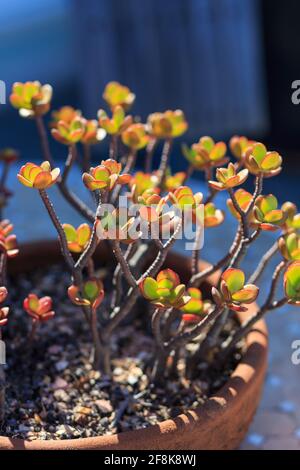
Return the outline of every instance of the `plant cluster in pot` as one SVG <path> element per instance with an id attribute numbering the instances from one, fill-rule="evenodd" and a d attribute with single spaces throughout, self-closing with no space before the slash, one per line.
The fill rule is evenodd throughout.
<path id="1" fill-rule="evenodd" d="M 44 158 L 42 164 L 26 163 L 18 172 L 18 180 L 40 198 L 57 232 L 59 242 L 44 242 L 18 247 L 12 224 L 4 218 L 0 225 L 0 330 L 7 347 L 7 365 L 1 365 L 0 388 L 1 449 L 235 449 L 244 436 L 258 405 L 266 368 L 267 334 L 264 319 L 265 314 L 287 304 L 300 305 L 300 216 L 294 203 L 288 202 L 279 207 L 275 195 L 262 193 L 264 178 L 277 176 L 281 169 L 282 157 L 258 142 L 234 135 L 228 144 L 234 161 L 230 163 L 226 144 L 205 136 L 190 147 L 183 145 L 182 152 L 188 163 L 187 171 L 171 174 L 170 163 L 173 140 L 183 135 L 189 126 L 181 110 L 150 114 L 145 125 L 127 113 L 136 97 L 127 87 L 113 81 L 106 86 L 103 96 L 110 111 L 99 110 L 97 120 L 86 120 L 79 111 L 68 106 L 52 112 L 51 136 L 68 149 L 63 171 L 55 166 L 43 117 L 51 108 L 52 87 L 38 82 L 14 83 L 10 100 L 21 116 L 35 120 Z M 220 260 L 214 264 L 199 262 L 199 255 L 204 228 L 210 230 L 223 223 L 225 215 L 215 204 L 219 191 L 226 191 L 229 216 L 237 220 L 236 236 Z M 250 246 L 256 242 L 263 231 L 276 231 L 280 233 L 276 242 L 262 257 L 255 271 L 247 278 L 241 266 Z M 60 222 L 48 188 L 54 185 L 68 202 L 86 220 L 78 227 Z M 91 205 L 84 203 L 69 185 L 69 174 L 75 164 L 81 166 L 83 183 L 91 194 Z M 255 302 L 259 293 L 257 283 L 269 262 L 277 252 L 282 257 L 270 280 L 269 292 L 261 292 L 260 307 Z M 6 149 L 0 153 L 4 168 L 1 183 L 1 209 L 5 207 L 10 193 L 6 186 L 7 169 L 18 157 L 16 150 Z M 175 241 L 194 233 L 192 259 L 169 252 Z M 91 168 L 91 147 L 109 137 L 109 157 Z M 188 181 L 194 171 L 203 171 L 207 181 L 207 194 L 193 193 Z M 253 193 L 240 187 L 249 177 L 254 179 Z M 153 154 L 162 150 L 159 167 L 153 170 Z M 283 277 L 284 295 L 278 299 L 277 289 Z M 134 171 L 137 157 L 144 171 Z"/>

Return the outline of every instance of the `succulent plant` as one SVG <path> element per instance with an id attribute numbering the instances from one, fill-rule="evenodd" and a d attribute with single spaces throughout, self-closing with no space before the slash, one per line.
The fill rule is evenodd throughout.
<path id="1" fill-rule="evenodd" d="M 111 109 L 114 110 L 116 106 L 122 106 L 126 111 L 132 105 L 135 99 L 135 94 L 131 92 L 129 88 L 120 84 L 119 82 L 113 81 L 107 84 L 104 91 L 103 96 L 104 99 Z"/>
<path id="2" fill-rule="evenodd" d="M 87 188 L 92 191 L 100 189 L 113 189 L 116 184 L 120 184 L 123 185 L 129 183 L 131 176 L 128 174 L 120 174 L 122 170 L 122 165 L 114 160 L 110 159 L 106 160 L 103 160 L 99 166 L 90 169 L 90 173 L 84 173 L 82 177 L 83 181 Z"/>
<path id="3" fill-rule="evenodd" d="M 143 296 L 151 302 L 154 306 L 164 309 L 172 307 L 180 309 L 186 305 L 191 300 L 190 296 L 186 295 L 186 288 L 184 284 L 180 284 L 180 280 L 178 275 L 170 269 L 167 269 L 159 272 L 155 279 L 151 277 L 147 277 L 141 281 L 139 286 Z"/>
<path id="4" fill-rule="evenodd" d="M 52 97 L 52 88 L 49 84 L 43 85 L 38 81 L 30 82 L 23 83 L 17 82 L 13 86 L 12 92 L 10 96 L 10 101 L 13 107 L 19 110 L 20 115 L 27 118 L 42 115 L 49 111 Z"/>
<path id="5" fill-rule="evenodd" d="M 263 230 L 274 231 L 280 228 L 284 222 L 286 218 L 284 211 L 278 208 L 278 201 L 274 195 L 270 194 L 266 196 L 260 196 L 258 197 L 254 206 L 254 219 L 252 223 L 258 226 Z"/>
<path id="6" fill-rule="evenodd" d="M 34 293 L 30 293 L 24 300 L 23 305 L 24 310 L 26 311 L 29 316 L 33 318 L 33 320 L 39 322 L 44 322 L 54 317 L 55 313 L 52 309 L 52 301 L 51 297 L 47 296 L 39 298 Z"/>
<path id="7" fill-rule="evenodd" d="M 96 278 L 91 278 L 83 283 L 82 290 L 77 286 L 73 285 L 68 288 L 68 294 L 70 299 L 75 305 L 82 306 L 90 306 L 93 310 L 97 309 L 103 300 L 104 296 L 104 291 L 103 284 L 101 280 Z"/>
<path id="8" fill-rule="evenodd" d="M 60 176 L 60 172 L 59 168 L 51 169 L 50 163 L 48 161 L 44 161 L 40 166 L 30 162 L 22 166 L 17 176 L 20 182 L 24 185 L 31 188 L 40 189 L 47 189 L 55 184 Z"/>
<path id="9" fill-rule="evenodd" d="M 146 127 L 142 124 L 131 124 L 129 127 L 122 132 L 122 142 L 128 147 L 133 150 L 138 150 L 144 148 L 149 142 L 149 137 L 146 133 Z"/>
<path id="10" fill-rule="evenodd" d="M 236 161 L 230 164 L 225 142 L 215 142 L 210 136 L 203 136 L 190 147 L 183 145 L 183 153 L 189 164 L 187 171 L 172 172 L 172 141 L 186 132 L 188 124 L 182 110 L 151 113 L 144 124 L 126 113 L 135 100 L 134 92 L 117 82 L 110 82 L 102 93 L 110 112 L 99 109 L 97 119 L 86 120 L 80 111 L 66 105 L 52 113 L 51 132 L 54 139 L 68 147 L 62 173 L 55 166 L 43 117 L 50 110 L 52 87 L 36 82 L 14 84 L 10 101 L 22 116 L 35 118 L 45 161 L 41 165 L 26 163 L 16 176 L 23 185 L 37 189 L 57 233 L 62 253 L 71 279 L 68 294 L 70 301 L 82 310 L 93 340 L 93 367 L 112 377 L 110 343 L 116 328 L 129 317 L 138 298 L 142 297 L 143 324 L 149 322 L 154 342 L 152 366 L 145 370 L 152 382 L 162 384 L 164 379 L 176 373 L 190 377 L 208 367 L 215 367 L 217 359 L 224 362 L 255 323 L 267 313 L 286 304 L 300 305 L 300 246 L 299 242 L 300 216 L 295 205 L 289 201 L 279 207 L 276 196 L 263 194 L 264 178 L 277 175 L 281 171 L 282 158 L 276 150 L 269 152 L 263 144 L 238 135 L 231 138 L 229 148 Z M 219 209 L 215 199 L 222 190 L 228 191 L 227 207 L 236 220 L 231 219 L 237 226 L 234 238 L 219 260 L 203 268 L 198 262 L 203 227 L 213 229 L 224 222 L 225 212 Z M 185 234 L 185 212 L 189 215 L 196 233 L 193 241 L 190 274 L 182 284 L 177 273 L 170 268 L 168 254 L 179 234 Z M 256 284 L 269 262 L 279 250 L 282 255 L 280 262 L 274 269 L 266 298 L 253 316 L 240 326 L 232 322 L 232 311 L 243 312 L 258 298 L 259 289 Z M 7 259 L 19 253 L 11 222 L 1 219 L 0 228 L 0 304 L 6 299 L 6 271 Z M 279 239 L 268 249 L 247 282 L 241 265 L 248 253 L 248 249 L 264 231 L 279 231 Z M 24 301 L 24 309 L 32 319 L 31 340 L 39 323 L 53 317 L 52 299 L 30 293 Z M 55 184 L 69 203 L 86 221 L 80 225 L 61 224 L 47 190 Z M 68 182 L 68 175 L 76 163 L 81 166 L 83 183 L 93 194 L 94 209 L 80 199 Z M 17 160 L 17 151 L 7 149 L 0 152 L 0 163 L 4 167 L 0 192 L 0 211 L 6 204 L 9 191 L 5 186 L 8 164 Z M 97 161 L 91 168 L 90 146 L 109 138 L 109 158 Z M 209 190 L 201 193 L 189 181 L 193 170 L 204 171 Z M 100 242 L 107 252 L 109 265 L 98 272 L 95 253 Z M 7 323 L 8 307 L 0 307 L 0 328 Z M 207 299 L 201 295 L 208 292 L 206 281 L 213 275 L 215 285 Z M 283 274 L 284 296 L 276 300 L 277 288 Z M 254 180 L 253 191 L 239 187 L 247 180 Z M 156 168 L 154 156 L 162 146 L 161 160 Z M 139 157 L 143 170 L 134 171 L 137 152 Z M 221 236 L 222 248 L 228 242 Z"/>
<path id="11" fill-rule="evenodd" d="M 288 303 L 297 305 L 298 307 L 300 304 L 300 261 L 296 261 L 290 264 L 285 272 L 284 277 L 284 286 L 285 294 L 288 300 Z"/>
<path id="12" fill-rule="evenodd" d="M 185 118 L 184 114 L 181 110 L 177 110 L 173 111 L 169 110 L 162 113 L 154 113 L 149 115 L 148 119 L 148 123 L 149 133 L 153 136 L 159 139 L 166 139 L 175 138 L 180 136 L 185 133 L 188 128 L 188 124 Z"/>
<path id="13" fill-rule="evenodd" d="M 231 310 L 240 311 L 244 311 L 248 309 L 242 304 L 249 304 L 255 301 L 258 295 L 259 291 L 258 287 L 252 284 L 245 284 L 245 276 L 243 271 L 239 269 L 230 268 L 223 272 L 221 278 L 220 291 L 214 288 L 213 289 L 213 296 L 214 300 L 218 303 L 225 303 Z"/>
<path id="14" fill-rule="evenodd" d="M 62 226 L 66 235 L 69 250 L 74 253 L 82 253 L 88 245 L 90 239 L 91 233 L 91 229 L 89 225 L 83 222 L 76 230 L 71 224 L 63 224 Z"/>
<path id="15" fill-rule="evenodd" d="M 245 182 L 248 176 L 248 170 L 244 169 L 238 172 L 237 172 L 236 168 L 233 163 L 229 163 L 228 168 L 218 168 L 216 172 L 216 179 L 219 181 L 209 181 L 209 185 L 214 189 L 220 191 L 233 188 L 242 184 Z"/>
<path id="16" fill-rule="evenodd" d="M 274 151 L 267 151 L 266 147 L 262 143 L 256 142 L 245 151 L 245 164 L 250 173 L 256 175 L 261 173 L 266 177 L 276 176 L 281 170 L 282 158 L 278 152 Z"/>
<path id="17" fill-rule="evenodd" d="M 183 154 L 185 157 L 192 165 L 195 169 L 204 171 L 216 166 L 222 165 L 228 161 L 228 159 L 226 156 L 226 152 L 227 148 L 225 142 L 219 142 L 215 143 L 213 139 L 209 136 L 205 136 L 200 138 L 199 142 L 194 144 L 189 149 L 185 144 L 182 148 Z"/>

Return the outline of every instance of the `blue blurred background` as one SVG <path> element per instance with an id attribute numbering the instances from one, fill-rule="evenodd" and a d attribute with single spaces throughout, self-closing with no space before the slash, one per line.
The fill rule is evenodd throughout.
<path id="1" fill-rule="evenodd" d="M 188 144 L 198 140 L 201 135 L 210 134 L 216 139 L 227 140 L 233 134 L 242 134 L 266 142 L 269 147 L 280 151 L 284 158 L 284 169 L 280 177 L 265 181 L 265 190 L 275 192 L 281 201 L 288 198 L 299 200 L 298 180 L 300 172 L 299 160 L 300 144 L 299 127 L 300 107 L 291 103 L 291 82 L 300 78 L 298 28 L 300 2 L 296 0 L 277 2 L 268 0 L 44 0 L 0 0 L 1 13 L 0 26 L 0 77 L 7 85 L 7 104 L 0 106 L 0 147 L 13 146 L 19 149 L 23 160 L 42 160 L 34 123 L 21 119 L 8 102 L 8 96 L 13 82 L 38 79 L 52 84 L 54 88 L 53 109 L 66 104 L 81 108 L 87 118 L 95 117 L 97 109 L 103 106 L 102 95 L 105 84 L 110 80 L 117 80 L 129 86 L 138 96 L 132 112 L 145 119 L 149 113 L 158 110 L 183 108 L 190 125 L 189 130 L 183 138 Z M 179 141 L 174 150 L 172 165 L 175 170 L 185 169 L 186 163 L 180 152 Z M 51 139 L 52 151 L 57 159 L 65 157 L 66 148 Z M 96 162 L 107 155 L 107 144 L 103 143 L 93 151 Z M 11 185 L 17 187 L 16 179 L 11 176 Z"/>

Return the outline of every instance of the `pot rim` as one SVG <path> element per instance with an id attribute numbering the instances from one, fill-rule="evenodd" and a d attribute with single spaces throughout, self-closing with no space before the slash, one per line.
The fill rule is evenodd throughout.
<path id="1" fill-rule="evenodd" d="M 146 428 L 122 432 L 113 435 L 61 440 L 35 440 L 31 441 L 0 436 L 0 450 L 55 450 L 94 449 L 111 450 L 123 448 L 130 449 L 130 443 L 135 443 L 134 448 L 139 448 L 136 443 L 145 441 L 158 432 L 162 435 L 180 429 L 182 433 L 187 426 L 204 426 L 207 422 L 213 420 L 215 416 L 226 412 L 229 407 L 234 408 L 237 401 L 242 398 L 249 386 L 255 382 L 256 378 L 264 374 L 267 366 L 268 333 L 266 324 L 264 320 L 259 320 L 252 328 L 246 338 L 247 349 L 242 359 L 227 381 L 216 394 L 211 397 L 202 405 L 193 410 L 189 410 L 172 419 L 165 420 L 155 425 L 151 425 Z M 53 240 L 21 244 L 21 253 L 25 258 L 34 252 L 38 244 L 44 248 L 49 248 L 48 252 L 58 252 L 57 242 Z M 257 309 L 256 303 L 249 305 L 249 310 L 242 315 L 243 320 L 254 314 Z M 169 256 L 179 263 L 186 257 L 175 252 L 171 252 Z M 12 271 L 16 271 L 14 266 Z"/>

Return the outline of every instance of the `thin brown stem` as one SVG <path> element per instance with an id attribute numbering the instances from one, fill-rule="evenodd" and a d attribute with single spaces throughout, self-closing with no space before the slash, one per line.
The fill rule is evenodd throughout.
<path id="1" fill-rule="evenodd" d="M 238 249 L 241 237 L 241 231 L 239 230 L 236 234 L 233 242 L 230 248 L 228 253 L 215 264 L 207 268 L 203 271 L 192 276 L 190 280 L 189 285 L 191 287 L 199 286 L 206 278 L 214 273 L 229 262 L 236 251 Z"/>
<path id="2" fill-rule="evenodd" d="M 89 172 L 91 165 L 91 146 L 87 144 L 84 144 L 83 147 L 83 153 L 82 168 L 84 172 Z"/>
<path id="3" fill-rule="evenodd" d="M 137 282 L 134 277 L 131 271 L 128 263 L 120 247 L 120 242 L 117 240 L 112 240 L 111 243 L 113 251 L 114 254 L 117 260 L 120 265 L 126 280 L 130 286 L 134 288 L 137 286 Z"/>
<path id="4" fill-rule="evenodd" d="M 199 266 L 199 265 L 200 243 L 202 235 L 202 226 L 199 222 L 197 225 L 194 247 L 194 248 L 192 252 L 191 266 L 191 270 L 192 276 L 196 276 L 198 274 Z"/>
<path id="5" fill-rule="evenodd" d="M 176 336 L 169 341 L 168 346 L 169 351 L 174 350 L 184 345 L 188 342 L 191 341 L 202 333 L 204 329 L 212 323 L 224 310 L 224 306 L 215 306 L 214 310 L 211 312 L 195 326 L 191 330 L 182 333 Z"/>
<path id="6" fill-rule="evenodd" d="M 85 218 L 90 221 L 94 221 L 94 213 L 85 205 L 83 201 L 67 188 L 65 184 L 60 180 L 57 183 L 57 185 L 59 190 L 66 200 Z M 40 139 L 43 156 L 45 160 L 50 162 L 52 168 L 55 164 L 50 151 L 49 143 L 47 134 L 43 119 L 41 116 L 37 116 L 36 121 L 38 132 Z"/>
<path id="7" fill-rule="evenodd" d="M 118 160 L 118 135 L 112 135 L 111 137 L 109 149 L 109 158 L 111 159 Z"/>
<path id="8" fill-rule="evenodd" d="M 156 147 L 158 140 L 154 138 L 152 138 L 147 146 L 146 150 L 145 165 L 145 171 L 146 173 L 150 173 L 152 169 L 152 162 L 154 151 Z"/>
<path id="9" fill-rule="evenodd" d="M 75 264 L 71 254 L 69 250 L 65 233 L 52 204 L 45 190 L 39 190 L 39 193 L 44 204 L 55 228 L 58 234 L 62 253 L 68 267 L 70 271 L 74 274 L 74 268 Z M 81 279 L 75 275 L 77 279 L 77 285 L 80 285 Z"/>
<path id="10" fill-rule="evenodd" d="M 67 159 L 66 160 L 64 169 L 62 175 L 61 179 L 61 183 L 64 185 L 66 182 L 69 175 L 71 169 L 76 159 L 77 152 L 76 151 L 76 146 L 73 144 L 69 146 Z"/>
<path id="11" fill-rule="evenodd" d="M 158 179 L 158 186 L 162 187 L 164 183 L 165 178 L 169 162 L 172 147 L 173 141 L 172 139 L 167 139 L 164 144 L 161 159 L 159 168 L 157 173 Z"/>
<path id="12" fill-rule="evenodd" d="M 251 317 L 234 333 L 229 336 L 223 345 L 220 354 L 217 356 L 223 361 L 233 349 L 238 342 L 249 332 L 253 325 L 263 317 L 267 312 L 275 309 L 280 307 L 286 303 L 288 299 L 284 298 L 279 301 L 274 301 L 278 284 L 280 278 L 280 274 L 287 265 L 287 261 L 281 261 L 277 266 L 274 271 L 271 284 L 269 293 L 265 302 L 255 315 Z"/>
<path id="13" fill-rule="evenodd" d="M 253 273 L 250 277 L 248 283 L 255 284 L 260 278 L 267 266 L 270 261 L 273 257 L 278 251 L 278 242 L 276 239 L 276 241 L 271 247 L 263 256 L 254 272 Z"/>

